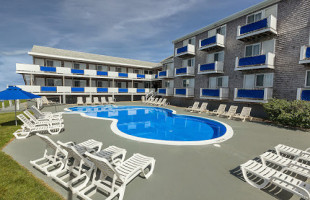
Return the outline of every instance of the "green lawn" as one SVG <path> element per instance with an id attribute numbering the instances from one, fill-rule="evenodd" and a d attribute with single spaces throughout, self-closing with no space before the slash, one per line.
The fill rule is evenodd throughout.
<path id="1" fill-rule="evenodd" d="M 0 175 L 1 179 L 0 184 L 0 200 L 7 200 L 12 199 L 16 200 L 19 199 L 23 200 L 28 199 L 39 199 L 37 200 L 46 199 L 57 200 L 63 199 L 59 194 L 53 191 L 49 188 L 40 180 L 33 176 L 28 170 L 21 166 L 9 156 L 1 151 L 0 152 Z M 20 125 L 16 127 L 14 120 L 14 113 L 7 113 L 3 114 L 0 114 L 0 150 L 14 137 L 12 133 L 20 127 Z"/>

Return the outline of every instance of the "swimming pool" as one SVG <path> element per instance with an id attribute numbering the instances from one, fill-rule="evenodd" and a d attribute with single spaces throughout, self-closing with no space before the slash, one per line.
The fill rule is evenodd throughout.
<path id="1" fill-rule="evenodd" d="M 111 129 L 117 134 L 123 137 L 144 142 L 149 142 L 153 143 L 177 145 L 196 145 L 216 143 L 229 139 L 233 133 L 231 127 L 221 122 L 205 118 L 193 116 L 175 114 L 175 111 L 168 109 L 157 107 L 131 106 L 85 106 L 81 107 L 75 107 L 69 108 L 70 111 L 82 113 L 83 116 L 87 117 L 112 120 Z"/>

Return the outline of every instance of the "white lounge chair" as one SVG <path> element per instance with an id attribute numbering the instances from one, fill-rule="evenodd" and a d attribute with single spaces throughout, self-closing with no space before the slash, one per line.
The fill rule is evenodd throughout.
<path id="1" fill-rule="evenodd" d="M 159 98 L 157 102 L 151 103 L 151 105 L 156 105 L 161 103 L 163 99 L 161 98 Z"/>
<path id="2" fill-rule="evenodd" d="M 38 119 L 27 110 L 25 110 L 24 113 L 30 120 L 32 122 L 35 124 L 59 124 L 63 123 L 63 119 L 51 119 L 53 118 L 47 119 Z"/>
<path id="3" fill-rule="evenodd" d="M 99 103 L 99 98 L 98 97 L 94 97 L 94 104 L 96 105 L 100 105 L 101 103 L 100 101 Z"/>
<path id="4" fill-rule="evenodd" d="M 101 97 L 101 103 L 104 104 L 108 104 L 107 100 L 106 102 L 106 97 Z"/>
<path id="5" fill-rule="evenodd" d="M 33 105 L 30 109 L 32 110 L 36 118 L 42 119 L 47 118 L 59 119 L 62 118 L 62 113 L 57 113 L 47 112 L 43 112 L 38 109 L 38 108 Z"/>
<path id="6" fill-rule="evenodd" d="M 16 138 L 19 139 L 23 139 L 27 137 L 32 133 L 36 133 L 47 132 L 53 135 L 59 134 L 64 128 L 64 126 L 63 124 L 51 125 L 41 124 L 43 125 L 37 125 L 33 123 L 22 114 L 19 114 L 17 117 L 21 120 L 23 124 L 22 127 L 22 132 L 17 132 L 13 133 Z"/>
<path id="7" fill-rule="evenodd" d="M 115 100 L 111 97 L 108 97 L 108 103 L 111 104 L 115 104 Z"/>
<path id="8" fill-rule="evenodd" d="M 190 106 L 184 110 L 186 111 L 190 111 L 191 112 L 196 109 L 198 109 L 199 103 L 200 102 L 194 102 L 193 106 Z"/>
<path id="9" fill-rule="evenodd" d="M 310 184 L 304 182 L 300 180 L 290 176 L 286 174 L 264 165 L 253 160 L 250 160 L 240 166 L 245 180 L 251 185 L 259 189 L 265 188 L 269 183 L 271 183 L 287 191 L 297 195 L 302 198 L 306 199 L 310 199 Z M 255 176 L 255 180 L 254 178 L 253 176 Z M 251 177 L 248 176 L 250 175 Z M 261 179 L 256 179 L 259 178 Z"/>
<path id="10" fill-rule="evenodd" d="M 86 97 L 86 105 L 92 105 L 93 104 L 92 99 L 91 97 Z"/>
<path id="11" fill-rule="evenodd" d="M 276 152 L 278 155 L 285 154 L 291 156 L 292 158 L 293 159 L 297 161 L 299 160 L 310 161 L 310 148 L 308 148 L 305 150 L 301 150 L 296 148 L 281 144 L 280 144 L 275 147 Z"/>
<path id="12" fill-rule="evenodd" d="M 251 110 L 253 108 L 249 107 L 243 107 L 241 113 L 239 113 L 235 114 L 232 118 L 241 119 L 243 123 L 246 119 L 250 119 L 248 120 L 252 121 L 252 117 L 250 116 Z"/>
<path id="13" fill-rule="evenodd" d="M 235 115 L 238 108 L 238 106 L 230 106 L 229 110 L 226 112 L 224 112 L 218 115 L 221 117 L 228 117 L 228 119 L 230 119 Z"/>
<path id="14" fill-rule="evenodd" d="M 92 195 L 94 195 L 97 189 L 101 190 L 106 191 L 109 195 L 107 199 L 112 199 L 118 195 L 119 195 L 118 199 L 121 200 L 123 199 L 125 190 L 127 184 L 132 181 L 135 177 L 141 174 L 147 179 L 153 172 L 155 165 L 155 159 L 150 157 L 145 156 L 140 154 L 135 154 L 131 157 L 119 165 L 114 167 L 105 159 L 89 153 L 84 154 L 87 156 L 89 160 L 95 164 L 95 168 L 101 172 L 98 181 L 94 177 L 90 185 L 85 188 L 77 193 L 77 195 L 85 199 L 90 200 Z M 149 171 L 146 174 L 145 170 L 149 167 Z M 92 193 L 88 191 L 95 189 Z"/>
<path id="15" fill-rule="evenodd" d="M 154 101 L 154 97 L 149 97 L 145 102 L 145 104 L 147 104 L 153 101 Z"/>
<path id="16" fill-rule="evenodd" d="M 141 96 L 141 99 L 142 103 L 146 103 L 144 102 L 146 101 L 145 96 Z"/>
<path id="17" fill-rule="evenodd" d="M 77 105 L 84 105 L 83 98 L 84 97 L 77 97 Z"/>
<path id="18" fill-rule="evenodd" d="M 44 105 L 54 105 L 58 103 L 51 101 L 48 100 L 46 96 L 42 96 L 41 98 L 43 106 Z"/>
<path id="19" fill-rule="evenodd" d="M 167 99 L 166 98 L 162 100 L 162 102 L 155 104 L 158 106 L 166 106 L 167 104 Z"/>
<path id="20" fill-rule="evenodd" d="M 33 165 L 33 166 L 43 172 L 49 177 L 51 173 L 55 173 L 63 168 L 64 164 L 64 160 L 67 156 L 68 153 L 57 145 L 56 143 L 47 136 L 37 133 L 36 135 L 46 143 L 46 149 L 45 149 L 43 157 L 29 162 Z M 54 152 L 53 153 L 49 153 L 49 149 L 50 149 Z"/>
<path id="21" fill-rule="evenodd" d="M 284 168 L 285 170 L 286 171 L 290 171 L 308 178 L 310 178 L 310 166 L 294 160 L 276 154 L 271 152 L 265 152 L 264 154 L 260 155 L 260 158 L 263 164 L 263 165 L 267 165 L 266 162 L 269 162 L 277 165 L 281 167 L 281 172 Z"/>
<path id="22" fill-rule="evenodd" d="M 208 102 L 207 104 L 207 102 L 203 102 L 200 107 L 201 108 L 193 109 L 192 110 L 193 112 L 197 112 L 200 113 L 205 112 L 209 112 L 207 109 Z"/>
<path id="23" fill-rule="evenodd" d="M 155 103 L 160 99 L 158 98 L 154 98 L 154 99 L 148 102 L 148 103 L 146 104 L 151 105 Z"/>
<path id="24" fill-rule="evenodd" d="M 218 116 L 223 113 L 225 112 L 226 106 L 225 104 L 220 104 L 219 108 L 216 110 L 214 110 L 210 112 L 208 113 L 212 115 L 217 115 Z"/>

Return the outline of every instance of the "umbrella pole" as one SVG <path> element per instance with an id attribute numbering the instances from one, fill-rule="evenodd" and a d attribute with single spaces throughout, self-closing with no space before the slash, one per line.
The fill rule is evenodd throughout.
<path id="1" fill-rule="evenodd" d="M 15 108 L 15 124 L 17 127 L 17 123 L 16 112 L 16 100 L 14 100 Z"/>

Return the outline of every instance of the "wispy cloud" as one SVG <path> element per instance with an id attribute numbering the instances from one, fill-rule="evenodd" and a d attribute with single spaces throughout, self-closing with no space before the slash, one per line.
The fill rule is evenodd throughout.
<path id="1" fill-rule="evenodd" d="M 27 53 L 29 51 L 27 50 L 15 50 L 11 51 L 6 51 L 0 52 L 0 55 L 8 56 L 12 56 L 23 55 Z"/>

